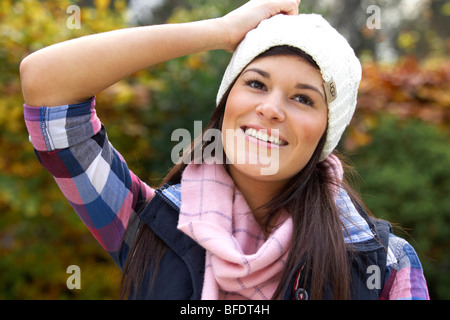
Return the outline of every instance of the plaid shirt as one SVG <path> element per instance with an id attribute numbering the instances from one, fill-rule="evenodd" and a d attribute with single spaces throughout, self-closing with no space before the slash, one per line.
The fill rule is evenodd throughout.
<path id="1" fill-rule="evenodd" d="M 53 107 L 43 107 L 37 108 L 24 105 L 24 113 L 26 125 L 37 156 L 44 168 L 50 172 L 66 198 L 93 235 L 121 268 L 126 258 L 133 236 L 125 233 L 131 219 L 154 195 L 155 191 L 131 172 L 123 158 L 113 147 L 108 140 L 105 129 L 97 116 L 95 109 L 95 98 L 82 103 Z M 412 246 L 402 238 L 391 234 L 388 249 L 387 275 L 380 299 L 429 299 L 428 291 L 421 264 Z M 370 231 L 357 215 L 351 213 L 342 220 L 350 232 L 345 241 L 364 241 Z"/>

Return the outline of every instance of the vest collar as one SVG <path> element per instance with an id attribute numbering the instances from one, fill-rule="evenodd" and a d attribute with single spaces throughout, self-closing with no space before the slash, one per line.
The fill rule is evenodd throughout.
<path id="1" fill-rule="evenodd" d="M 336 202 L 337 206 L 340 208 L 340 217 L 343 224 L 344 241 L 348 244 L 363 243 L 374 238 L 374 234 L 366 219 L 363 218 L 356 208 L 345 190 L 341 189 L 338 195 Z M 160 191 L 171 204 L 174 209 L 179 210 L 181 203 L 181 184 L 175 184 L 173 185 L 167 185 L 159 189 Z"/>

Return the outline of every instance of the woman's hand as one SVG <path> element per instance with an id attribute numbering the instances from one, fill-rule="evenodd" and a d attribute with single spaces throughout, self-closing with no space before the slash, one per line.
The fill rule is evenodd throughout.
<path id="1" fill-rule="evenodd" d="M 249 2 L 219 19 L 226 33 L 226 46 L 224 49 L 231 52 L 235 50 L 238 45 L 249 31 L 257 27 L 261 21 L 281 13 L 291 15 L 297 15 L 299 11 L 298 10 L 301 0 L 250 0 Z"/>

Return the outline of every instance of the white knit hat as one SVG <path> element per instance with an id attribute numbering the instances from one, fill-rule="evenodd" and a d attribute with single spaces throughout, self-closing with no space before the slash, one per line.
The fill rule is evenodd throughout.
<path id="1" fill-rule="evenodd" d="M 324 160 L 336 147 L 345 129 L 350 122 L 356 106 L 357 94 L 362 72 L 360 63 L 353 50 L 345 38 L 340 34 L 321 16 L 316 14 L 285 15 L 279 14 L 261 22 L 258 27 L 250 31 L 239 45 L 233 55 L 224 75 L 218 92 L 217 99 L 217 105 L 229 87 L 250 62 L 260 54 L 275 46 L 287 45 L 301 49 L 312 57 L 319 67 L 324 81 L 324 88 L 326 93 L 328 105 L 328 128 L 326 142 L 319 161 Z"/>

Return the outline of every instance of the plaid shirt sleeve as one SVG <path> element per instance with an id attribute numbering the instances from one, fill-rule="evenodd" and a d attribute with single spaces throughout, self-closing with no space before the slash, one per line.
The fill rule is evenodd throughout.
<path id="1" fill-rule="evenodd" d="M 426 280 L 424 276 L 423 270 L 417 254 L 411 245 L 406 240 L 391 234 L 389 240 L 387 267 L 388 272 L 386 281 L 380 297 L 381 300 L 429 300 L 429 295 Z"/>
<path id="2" fill-rule="evenodd" d="M 147 185 L 131 172 L 123 158 L 113 147 L 108 140 L 104 127 L 97 116 L 95 109 L 95 99 L 93 98 L 83 103 L 53 107 L 30 107 L 24 104 L 24 115 L 27 128 L 38 159 L 46 170 L 48 170 L 71 205 L 93 235 L 102 246 L 113 258 L 121 268 L 128 252 L 130 238 L 124 236 L 131 217 L 141 209 L 143 205 L 153 197 L 155 191 Z"/>

